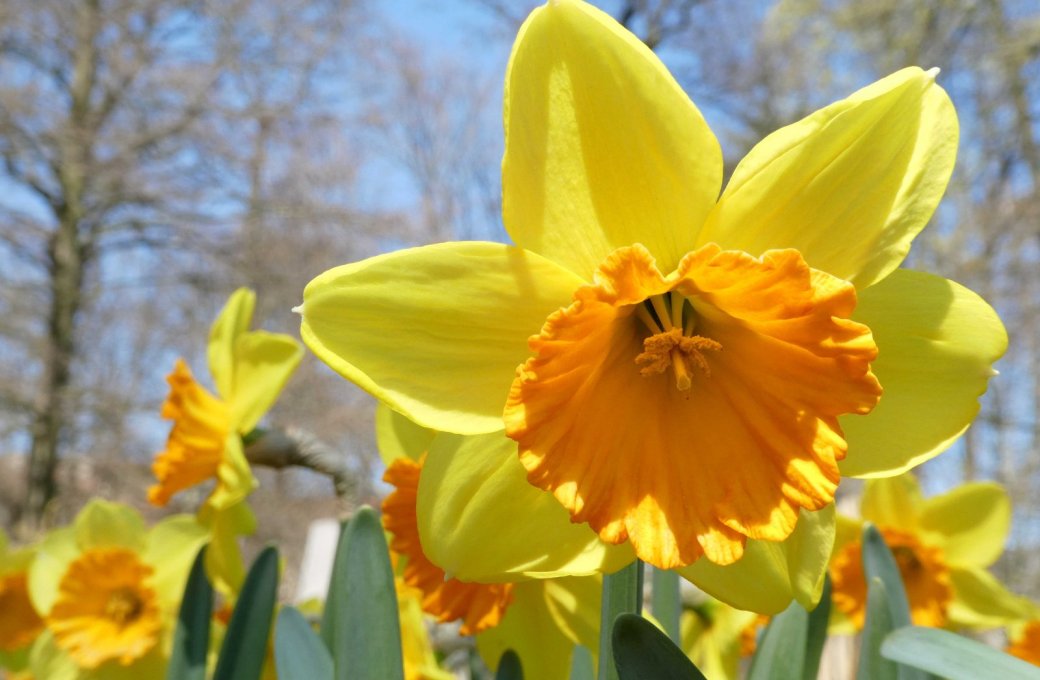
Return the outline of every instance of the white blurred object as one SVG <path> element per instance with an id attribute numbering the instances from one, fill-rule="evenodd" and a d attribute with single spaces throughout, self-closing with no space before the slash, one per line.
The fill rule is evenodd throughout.
<path id="1" fill-rule="evenodd" d="M 334 519 L 327 518 L 317 520 L 311 523 L 308 529 L 307 538 L 303 554 L 295 600 L 299 602 L 314 598 L 325 600 L 331 575 L 340 528 L 339 522 Z"/>

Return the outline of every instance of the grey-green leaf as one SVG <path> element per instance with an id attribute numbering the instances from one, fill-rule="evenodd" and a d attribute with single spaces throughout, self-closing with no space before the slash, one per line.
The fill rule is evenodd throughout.
<path id="1" fill-rule="evenodd" d="M 267 547 L 261 552 L 252 565 L 247 575 L 230 620 L 217 662 L 213 680 L 259 680 L 266 657 L 267 646 L 276 599 L 278 579 L 278 551 L 273 547 Z"/>
<path id="2" fill-rule="evenodd" d="M 831 607 L 831 584 L 829 576 L 825 575 L 824 584 L 820 600 L 816 608 L 809 614 L 805 657 L 802 676 L 803 680 L 816 680 L 824 647 L 826 641 Z"/>
<path id="3" fill-rule="evenodd" d="M 331 635 L 325 639 L 330 640 L 335 671 L 334 676 L 337 680 L 391 680 L 403 678 L 401 637 L 394 577 L 383 529 L 374 510 L 364 506 L 355 515 L 344 530 L 337 556 L 331 586 L 333 590 L 326 605 L 325 622 L 331 622 Z"/>
<path id="4" fill-rule="evenodd" d="M 616 619 L 612 631 L 613 656 L 619 680 L 706 680 L 705 676 L 667 636 L 647 620 L 636 614 L 621 614 Z"/>
<path id="5" fill-rule="evenodd" d="M 576 645 L 573 650 L 569 680 L 595 680 L 595 663 L 591 651 L 583 645 Z"/>
<path id="6" fill-rule="evenodd" d="M 516 653 L 512 650 L 508 649 L 501 656 L 495 676 L 495 680 L 523 680 L 524 677 L 520 659 Z"/>
<path id="7" fill-rule="evenodd" d="M 300 612 L 291 606 L 286 606 L 281 609 L 276 621 L 274 644 L 274 653 L 277 673 L 279 680 L 333 680 L 333 661 L 322 640 Z"/>
<path id="8" fill-rule="evenodd" d="M 932 673 L 950 680 L 977 680 L 981 678 L 1013 678 L 1017 680 L 1040 680 L 1040 668 L 973 640 L 939 629 L 911 626 L 894 631 L 885 639 L 880 652 L 885 658 Z"/>
<path id="9" fill-rule="evenodd" d="M 862 634 L 859 661 L 856 678 L 860 680 L 898 680 L 898 671 L 896 664 L 882 657 L 880 651 L 883 640 L 893 630 L 891 609 L 885 584 L 879 577 L 874 577 L 869 580 L 864 627 Z"/>
<path id="10" fill-rule="evenodd" d="M 805 665 L 809 623 L 809 613 L 799 604 L 793 601 L 785 610 L 772 619 L 762 635 L 753 657 L 748 680 L 786 680 L 803 677 Z"/>
<path id="11" fill-rule="evenodd" d="M 179 613 L 167 673 L 167 680 L 205 680 L 211 618 L 213 610 L 213 590 L 206 577 L 204 565 L 205 546 L 196 557 L 187 580 Z"/>

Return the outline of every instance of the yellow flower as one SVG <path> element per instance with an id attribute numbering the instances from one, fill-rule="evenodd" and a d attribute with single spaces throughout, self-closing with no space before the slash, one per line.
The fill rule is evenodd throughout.
<path id="1" fill-rule="evenodd" d="M 416 495 L 425 456 L 417 462 L 404 457 L 393 461 L 382 479 L 396 488 L 382 503 L 383 522 L 385 529 L 391 534 L 390 547 L 393 552 L 405 559 L 403 574 L 404 583 L 419 590 L 422 595 L 422 609 L 440 622 L 462 619 L 461 635 L 470 635 L 497 625 L 512 600 L 512 584 L 487 584 L 463 582 L 446 576 L 445 572 L 427 559 L 422 549 L 416 519 Z"/>
<path id="2" fill-rule="evenodd" d="M 1040 667 L 1040 619 L 1034 619 L 1021 626 L 1016 635 L 1012 637 L 1006 652 Z"/>
<path id="3" fill-rule="evenodd" d="M 982 628 L 999 626 L 1027 617 L 1030 612 L 1029 602 L 1008 592 L 986 569 L 1000 557 L 1010 528 L 1011 508 L 1005 490 L 995 483 L 967 483 L 936 497 L 924 499 L 913 475 L 907 474 L 898 477 L 867 481 L 861 507 L 862 521 L 839 516 L 837 537 L 831 567 L 836 626 L 845 627 L 844 617 L 857 628 L 862 627 L 865 613 L 867 588 L 863 571 L 861 538 L 863 521 L 874 523 L 891 549 L 905 585 L 913 623 L 921 626 Z"/>
<path id="4" fill-rule="evenodd" d="M 427 627 L 424 618 L 422 604 L 423 595 L 421 591 L 406 584 L 399 577 L 395 581 L 398 603 L 402 642 L 402 651 L 405 680 L 454 680 L 455 676 L 440 668 L 430 641 Z"/>
<path id="5" fill-rule="evenodd" d="M 162 408 L 162 416 L 174 421 L 165 450 L 156 455 L 152 468 L 158 482 L 148 490 L 149 502 L 163 506 L 178 492 L 211 479 L 216 480 L 216 485 L 200 510 L 200 520 L 212 530 L 213 538 L 206 556 L 208 570 L 215 586 L 227 595 L 238 590 L 244 577 L 244 570 L 235 537 L 253 532 L 255 520 L 245 500 L 257 485 L 243 451 L 242 436 L 252 431 L 273 403 L 302 358 L 302 347 L 288 335 L 248 330 L 255 305 L 255 293 L 243 288 L 233 293 L 211 328 L 208 349 L 208 364 L 219 396 L 214 396 L 198 383 L 183 360 L 178 360 L 168 379 L 170 392 Z"/>
<path id="6" fill-rule="evenodd" d="M 302 335 L 309 347 L 330 366 L 421 426 L 463 435 L 508 434 L 533 485 L 553 494 L 576 522 L 587 522 L 606 543 L 629 543 L 637 556 L 658 567 L 683 567 L 683 573 L 716 593 L 732 586 L 731 575 L 699 564 L 743 564 L 744 574 L 773 570 L 747 604 L 775 613 L 792 594 L 809 603 L 817 595 L 830 543 L 827 512 L 840 476 L 893 475 L 938 454 L 966 428 L 1007 339 L 995 312 L 973 293 L 940 277 L 897 269 L 939 201 L 953 167 L 957 135 L 956 113 L 932 72 L 906 68 L 765 138 L 738 166 L 721 197 L 722 163 L 719 145 L 699 112 L 653 53 L 605 14 L 577 0 L 559 0 L 535 11 L 520 30 L 506 77 L 503 219 L 516 247 L 490 243 L 448 243 L 396 252 L 330 270 L 312 281 L 304 292 Z M 468 511 L 522 518 L 536 536 L 557 526 L 532 520 L 519 496 L 499 495 Z M 441 478 L 440 493 L 451 494 L 474 480 L 464 474 Z M 443 524 L 426 548 L 439 556 L 453 531 Z M 807 521 L 811 542 L 796 534 Z M 523 558 L 508 567 L 523 572 Z"/>
<path id="7" fill-rule="evenodd" d="M 55 679 L 160 677 L 168 652 L 179 601 L 191 562 L 207 536 L 205 530 L 190 516 L 180 515 L 167 518 L 148 531 L 137 513 L 123 505 L 95 499 L 80 512 L 72 526 L 57 530 L 44 539 L 30 570 L 29 589 L 34 606 L 43 616 L 47 628 L 32 649 L 31 668 L 35 676 Z"/>
<path id="8" fill-rule="evenodd" d="M 28 662 L 29 646 L 44 629 L 44 623 L 31 603 L 27 586 L 28 569 L 35 555 L 35 547 L 9 550 L 7 534 L 0 528 L 0 613 L 0 667 L 12 672 L 24 670 Z"/>

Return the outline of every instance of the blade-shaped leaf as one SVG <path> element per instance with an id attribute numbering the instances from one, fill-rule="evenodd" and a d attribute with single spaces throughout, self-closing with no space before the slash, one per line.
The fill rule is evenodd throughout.
<path id="1" fill-rule="evenodd" d="M 885 584 L 879 577 L 874 577 L 869 580 L 864 626 L 862 634 L 858 667 L 856 676 L 857 680 L 898 680 L 898 671 L 896 664 L 882 657 L 880 652 L 883 639 L 893 630 L 891 609 Z"/>
<path id="2" fill-rule="evenodd" d="M 793 601 L 785 610 L 773 618 L 763 633 L 753 657 L 748 680 L 785 680 L 803 677 L 806 657 L 809 623 L 809 615 L 801 605 Z"/>
<path id="3" fill-rule="evenodd" d="M 252 565 L 247 575 L 230 620 L 220 652 L 213 680 L 259 680 L 266 657 L 268 639 L 275 605 L 278 580 L 278 553 L 276 548 L 269 546 L 262 551 Z"/>
<path id="4" fill-rule="evenodd" d="M 390 680 L 403 678 L 401 635 L 394 579 L 388 550 L 382 527 L 374 510 L 364 506 L 355 515 L 344 530 L 331 581 L 337 592 L 329 600 L 324 620 L 332 623 L 332 656 L 337 680 Z"/>
<path id="5" fill-rule="evenodd" d="M 576 645 L 573 650 L 571 668 L 569 680 L 595 680 L 595 663 L 591 651 L 583 645 Z"/>
<path id="6" fill-rule="evenodd" d="M 298 610 L 287 605 L 281 609 L 276 621 L 274 644 L 274 650 L 277 674 L 280 680 L 333 680 L 333 661 L 322 640 Z"/>
<path id="7" fill-rule="evenodd" d="M 825 575 L 824 584 L 820 600 L 817 606 L 809 615 L 805 657 L 802 676 L 803 680 L 816 680 L 826 639 L 831 607 L 831 584 L 829 576 Z"/>
<path id="8" fill-rule="evenodd" d="M 513 650 L 506 650 L 501 656 L 495 676 L 495 680 L 523 680 L 524 677 L 520 659 Z"/>
<path id="9" fill-rule="evenodd" d="M 1018 680 L 1040 680 L 1040 668 L 975 641 L 944 630 L 912 626 L 894 631 L 885 639 L 880 652 L 885 658 L 932 673 L 951 680 L 976 680 L 980 678 L 1014 678 Z"/>
<path id="10" fill-rule="evenodd" d="M 614 660 L 620 680 L 706 680 L 704 676 L 677 646 L 662 632 L 647 620 L 636 614 L 620 614 L 615 621 L 612 635 Z"/>
<path id="11" fill-rule="evenodd" d="M 187 580 L 179 613 L 167 674 L 167 680 L 205 680 L 210 626 L 213 608 L 213 589 L 206 577 L 204 565 L 205 546 L 196 557 Z"/>
<path id="12" fill-rule="evenodd" d="M 681 611 L 679 575 L 677 571 L 654 568 L 652 572 L 651 611 L 654 617 L 661 625 L 672 641 L 680 644 L 680 617 Z"/>
<path id="13" fill-rule="evenodd" d="M 599 652 L 600 663 L 597 676 L 598 680 L 616 680 L 620 677 L 614 665 L 603 660 L 614 658 L 612 650 L 612 630 L 618 616 L 625 613 L 640 614 L 642 602 L 644 567 L 642 560 L 637 560 L 613 574 L 604 574 L 601 606 Z"/>

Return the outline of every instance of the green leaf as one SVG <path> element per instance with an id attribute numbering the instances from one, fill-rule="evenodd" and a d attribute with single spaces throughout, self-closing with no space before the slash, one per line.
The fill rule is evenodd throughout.
<path id="1" fill-rule="evenodd" d="M 343 600 L 346 590 L 346 568 L 347 560 L 346 553 L 348 545 L 346 541 L 348 522 L 341 522 L 339 534 L 328 591 L 326 597 L 320 628 L 320 636 L 335 661 L 336 656 L 334 650 L 335 628 L 343 610 Z"/>
<path id="2" fill-rule="evenodd" d="M 612 650 L 612 630 L 618 616 L 627 613 L 640 614 L 642 603 L 644 564 L 638 559 L 615 573 L 604 575 L 601 605 L 598 680 L 619 680 L 618 672 L 614 665 L 605 661 L 614 657 Z"/>
<path id="3" fill-rule="evenodd" d="M 500 658 L 497 671 L 495 675 L 495 680 L 523 680 L 524 677 L 520 659 L 514 651 L 510 649 L 504 652 Z"/>
<path id="4" fill-rule="evenodd" d="M 858 667 L 856 676 L 857 680 L 897 680 L 899 671 L 895 664 L 881 656 L 881 646 L 884 639 L 893 629 L 891 608 L 886 587 L 882 580 L 876 576 L 870 579 L 868 586 L 865 621 L 862 633 Z"/>
<path id="5" fill-rule="evenodd" d="M 364 506 L 355 515 L 343 532 L 337 554 L 324 620 L 331 623 L 331 647 L 336 680 L 390 680 L 404 678 L 400 626 L 394 580 L 388 549 L 382 527 L 374 510 Z"/>
<path id="6" fill-rule="evenodd" d="M 806 661 L 806 652 L 808 644 L 809 615 L 802 606 L 794 601 L 785 610 L 773 618 L 763 633 L 752 659 L 748 680 L 786 680 L 803 677 Z"/>
<path id="7" fill-rule="evenodd" d="M 1040 680 L 1040 668 L 973 640 L 939 629 L 911 626 L 894 631 L 885 639 L 880 652 L 885 658 L 932 673 L 951 680 L 977 680 L 981 678 L 1014 678 L 1018 680 Z"/>
<path id="8" fill-rule="evenodd" d="M 829 576 L 825 574 L 823 587 L 820 600 L 815 609 L 809 613 L 805 657 L 802 676 L 803 680 L 816 680 L 824 647 L 826 641 L 831 607 L 831 584 Z"/>
<path id="9" fill-rule="evenodd" d="M 582 645 L 576 645 L 573 650 L 571 668 L 569 680 L 595 680 L 595 665 L 593 657 L 590 650 Z"/>
<path id="10" fill-rule="evenodd" d="M 704 676 L 679 648 L 662 632 L 651 623 L 637 614 L 626 613 L 618 616 L 612 629 L 613 657 L 620 680 L 707 680 Z"/>
<path id="11" fill-rule="evenodd" d="M 654 617 L 660 624 L 671 640 L 677 644 L 680 644 L 680 618 L 681 610 L 679 576 L 678 572 L 671 570 L 665 570 L 654 568 L 652 572 L 651 611 Z"/>
<path id="12" fill-rule="evenodd" d="M 274 653 L 277 673 L 279 680 L 331 680 L 333 676 L 333 661 L 322 640 L 300 612 L 291 606 L 286 606 L 281 609 L 276 621 L 274 644 Z"/>
<path id="13" fill-rule="evenodd" d="M 259 680 L 266 657 L 268 639 L 275 605 L 278 580 L 278 553 L 276 548 L 269 546 L 262 551 L 253 563 L 247 575 L 230 620 L 220 652 L 213 680 Z"/>
<path id="14" fill-rule="evenodd" d="M 213 589 L 206 577 L 204 564 L 205 546 L 198 552 L 187 580 L 179 613 L 167 673 L 167 680 L 205 680 L 210 626 L 213 609 Z"/>

